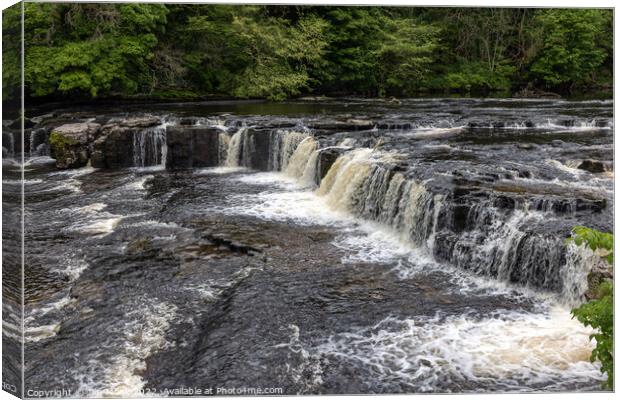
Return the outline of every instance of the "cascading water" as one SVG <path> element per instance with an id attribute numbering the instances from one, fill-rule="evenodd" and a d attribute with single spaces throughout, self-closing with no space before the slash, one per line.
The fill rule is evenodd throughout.
<path id="1" fill-rule="evenodd" d="M 318 143 L 315 138 L 308 136 L 300 142 L 295 150 L 288 160 L 284 173 L 289 176 L 296 178 L 305 186 L 313 185 L 315 180 L 316 164 L 318 155 L 317 151 Z"/>
<path id="2" fill-rule="evenodd" d="M 221 141 L 220 142 L 221 145 L 227 144 L 225 163 L 226 167 L 236 167 L 240 166 L 242 152 L 243 148 L 245 132 L 247 131 L 247 127 L 241 127 L 229 140 Z M 221 154 L 224 152 L 220 150 Z M 221 140 L 221 134 L 220 137 Z"/>
<path id="3" fill-rule="evenodd" d="M 103 167 L 54 170 L 48 157 L 35 157 L 26 167 L 6 162 L 4 170 L 5 203 L 20 199 L 16 194 L 25 190 L 27 256 L 33 266 L 26 295 L 26 378 L 28 387 L 85 389 L 84 395 L 117 396 L 171 388 L 172 381 L 189 388 L 201 381 L 224 388 L 228 382 L 284 387 L 284 393 L 365 393 L 474 392 L 598 390 L 605 377 L 589 359 L 594 344 L 588 338 L 593 331 L 571 318 L 569 306 L 579 304 L 590 283 L 610 276 L 598 256 L 586 248 L 565 244 L 565 238 L 576 223 L 609 231 L 614 189 L 605 171 L 612 169 L 610 107 L 587 118 L 587 123 L 560 122 L 586 112 L 581 105 L 536 113 L 539 103 L 525 110 L 520 101 L 501 110 L 503 101 L 494 101 L 485 113 L 483 101 L 419 101 L 414 106 L 378 107 L 376 114 L 370 101 L 347 107 L 345 115 L 329 107 L 318 119 L 302 117 L 309 130 L 301 128 L 298 104 L 288 113 L 264 116 L 236 104 L 228 115 L 219 104 L 213 111 L 214 118 L 175 116 L 167 132 L 169 148 L 154 129 L 138 132 L 155 121 L 133 126 L 124 117 L 110 121 L 121 129 L 104 155 L 119 157 Z M 9 307 L 5 342 L 20 341 L 17 313 Z M 164 165 L 168 148 L 168 171 L 146 173 L 123 167 Z M 36 137 L 25 150 L 31 152 L 48 138 Z M 543 126 L 548 118 L 567 128 Z M 512 131 L 526 116 L 534 121 Z M 585 136 L 582 130 L 603 127 Z M 191 165 L 174 164 L 191 158 Z"/>
<path id="4" fill-rule="evenodd" d="M 444 195 L 431 193 L 424 184 L 405 177 L 391 167 L 398 159 L 397 155 L 367 148 L 358 148 L 346 152 L 336 159 L 316 190 L 316 194 L 325 197 L 328 205 L 335 210 L 348 212 L 366 220 L 378 222 L 399 233 L 401 240 L 459 268 L 507 282 L 511 282 L 560 293 L 566 303 L 574 304 L 582 298 L 585 288 L 575 283 L 576 277 L 569 276 L 578 272 L 582 277 L 589 261 L 575 256 L 567 257 L 562 238 L 551 237 L 529 232 L 524 228 L 544 217 L 544 213 L 554 209 L 551 205 L 534 205 L 524 202 L 521 209 L 507 211 L 496 208 L 493 199 L 476 204 L 466 210 L 466 215 L 457 217 L 460 210 L 449 203 Z M 298 180 L 302 186 L 312 186 L 316 179 L 319 142 L 309 134 L 295 131 L 276 130 L 270 133 L 270 167 Z M 233 136 L 227 146 L 227 166 L 236 166 L 244 162 L 244 151 L 252 144 L 245 135 L 246 130 L 242 129 Z"/>
<path id="5" fill-rule="evenodd" d="M 230 146 L 230 143 L 231 139 L 229 135 L 227 133 L 221 132 L 218 137 L 218 160 L 225 163 L 227 160 L 228 154 L 228 150 Z"/>
<path id="6" fill-rule="evenodd" d="M 154 127 L 143 129 L 133 133 L 133 165 L 140 168 L 156 166 L 165 168 L 167 159 L 167 152 L 166 123 Z"/>
<path id="7" fill-rule="evenodd" d="M 297 131 L 276 130 L 270 134 L 270 143 L 269 166 L 271 170 L 278 171 L 285 171 L 288 165 L 290 159 L 293 155 L 297 148 L 303 141 L 309 137 L 309 134 Z"/>

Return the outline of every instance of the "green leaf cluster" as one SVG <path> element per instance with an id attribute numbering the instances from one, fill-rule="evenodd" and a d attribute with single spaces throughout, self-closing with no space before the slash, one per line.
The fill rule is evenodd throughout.
<path id="1" fill-rule="evenodd" d="M 596 340 L 596 346 L 592 352 L 591 357 L 591 362 L 600 361 L 602 372 L 607 374 L 607 380 L 604 384 L 605 388 L 613 389 L 614 367 L 613 316 L 613 285 L 611 281 L 605 281 L 598 287 L 598 298 L 585 303 L 572 310 L 572 315 L 583 324 L 597 330 L 590 338 Z M 573 237 L 569 239 L 579 246 L 584 245 L 595 251 L 603 250 L 608 253 L 604 258 L 613 266 L 613 235 L 582 226 L 573 227 Z"/>
<path id="2" fill-rule="evenodd" d="M 611 32 L 611 15 L 603 10 L 593 10 L 573 9 L 567 10 L 551 9 L 537 14 L 536 19 L 542 27 L 545 37 L 541 50 L 531 65 L 530 72 L 533 77 L 542 81 L 547 87 L 555 87 L 566 84 L 572 86 L 589 83 L 594 80 L 594 74 L 609 56 L 608 49 L 598 44 L 606 42 Z"/>
<path id="3" fill-rule="evenodd" d="M 613 234 L 603 232 L 582 226 L 577 226 L 572 229 L 572 235 L 568 240 L 573 242 L 578 246 L 585 245 L 593 251 L 602 250 L 607 254 L 604 257 L 609 264 L 613 266 L 613 253 L 614 239 Z"/>

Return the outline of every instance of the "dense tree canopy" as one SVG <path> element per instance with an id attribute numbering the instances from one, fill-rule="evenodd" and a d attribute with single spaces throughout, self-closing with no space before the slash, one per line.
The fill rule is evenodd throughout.
<path id="1" fill-rule="evenodd" d="M 25 3 L 25 83 L 27 97 L 98 98 L 112 96 L 143 96 L 157 98 L 187 98 L 217 95 L 244 98 L 267 98 L 277 100 L 303 94 L 353 94 L 369 96 L 411 96 L 421 92 L 451 91 L 484 93 L 533 87 L 564 92 L 611 85 L 612 57 L 612 10 L 541 9 L 346 7 L 167 4 Z M 11 8 L 3 12 L 5 55 L 3 82 L 5 99 L 14 96 L 19 78 L 18 36 L 20 27 L 19 8 Z"/>

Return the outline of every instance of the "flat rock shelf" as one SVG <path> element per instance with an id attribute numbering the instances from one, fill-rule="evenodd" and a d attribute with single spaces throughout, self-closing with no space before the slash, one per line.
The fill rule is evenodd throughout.
<path id="1" fill-rule="evenodd" d="M 573 226 L 580 225 L 613 232 L 613 103 L 609 101 L 569 101 L 557 99 L 404 99 L 398 104 L 378 100 L 322 99 L 316 101 L 191 103 L 48 110 L 33 110 L 23 139 L 7 120 L 3 136 L 3 243 L 5 253 L 17 250 L 12 214 L 21 196 L 21 155 L 25 156 L 25 387 L 40 390 L 63 388 L 76 394 L 113 396 L 162 395 L 179 388 L 281 388 L 281 394 L 467 392 L 598 391 L 605 378 L 589 360 L 591 332 L 570 317 L 570 308 L 583 301 L 598 257 L 587 249 L 565 244 Z M 20 266 L 9 257 L 3 259 L 5 288 L 3 343 L 8 357 L 16 357 L 18 299 L 7 290 Z"/>

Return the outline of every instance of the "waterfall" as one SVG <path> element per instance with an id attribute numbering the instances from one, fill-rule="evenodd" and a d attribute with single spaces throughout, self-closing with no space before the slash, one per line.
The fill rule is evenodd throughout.
<path id="1" fill-rule="evenodd" d="M 354 149 L 340 156 L 334 163 L 316 191 L 317 195 L 325 196 L 330 207 L 336 210 L 345 211 L 361 218 L 381 223 L 398 232 L 402 240 L 426 251 L 440 261 L 447 261 L 460 268 L 505 282 L 517 283 L 522 286 L 530 286 L 559 293 L 563 300 L 574 304 L 582 298 L 587 286 L 587 274 L 593 261 L 584 251 L 567 250 L 562 237 L 532 232 L 529 228 L 544 220 L 546 214 L 542 212 L 515 209 L 501 210 L 494 206 L 492 198 L 483 200 L 463 212 L 462 206 L 447 200 L 446 195 L 433 193 L 422 183 L 410 179 L 382 164 L 389 157 L 371 149 Z"/>
<path id="2" fill-rule="evenodd" d="M 319 153 L 318 150 L 314 150 L 310 156 L 307 162 L 301 178 L 300 179 L 304 186 L 316 186 L 316 179 Z"/>
<path id="3" fill-rule="evenodd" d="M 568 247 L 566 254 L 566 261 L 562 273 L 562 298 L 569 306 L 574 307 L 583 302 L 584 293 L 588 290 L 588 276 L 593 267 L 601 263 L 605 263 L 597 254 L 585 245 L 578 246 L 572 242 Z"/>
<path id="4" fill-rule="evenodd" d="M 316 165 L 318 154 L 316 151 L 318 146 L 318 142 L 312 136 L 308 136 L 300 142 L 290 157 L 284 170 L 284 173 L 289 176 L 296 178 L 304 185 L 312 185 L 314 180 L 314 174 L 316 170 Z"/>
<path id="5" fill-rule="evenodd" d="M 166 123 L 155 127 L 143 129 L 133 133 L 133 165 L 137 167 L 160 166 L 165 168 L 167 157 Z"/>
<path id="6" fill-rule="evenodd" d="M 422 249 L 439 261 L 445 261 L 461 269 L 498 280 L 555 292 L 565 301 L 573 304 L 582 298 L 587 286 L 587 274 L 592 260 L 583 251 L 567 250 L 561 238 L 551 234 L 537 233 L 530 228 L 538 225 L 559 206 L 540 199 L 526 201 L 514 208 L 502 208 L 497 206 L 499 199 L 493 194 L 474 203 L 462 203 L 455 193 L 433 193 L 424 182 L 418 182 L 395 170 L 399 155 L 369 148 L 358 148 L 345 151 L 337 157 L 321 181 L 315 193 L 325 197 L 329 208 L 346 212 L 363 219 L 380 223 L 396 232 L 403 242 Z M 268 169 L 278 171 L 295 178 L 304 186 L 315 186 L 319 153 L 319 141 L 308 133 L 278 129 L 270 132 L 242 128 L 230 138 L 225 134 L 220 134 L 220 159 L 225 161 L 226 166 L 253 166 L 251 161 L 257 151 L 268 151 Z M 559 205 L 563 208 L 575 208 L 568 205 Z"/>
<path id="7" fill-rule="evenodd" d="M 227 133 L 221 132 L 220 131 L 218 138 L 218 159 L 221 165 L 222 162 L 226 162 L 227 159 L 228 149 L 230 145 L 230 141 L 231 141 L 230 137 Z"/>
<path id="8" fill-rule="evenodd" d="M 247 129 L 246 127 L 242 127 L 228 140 L 228 144 L 226 154 L 225 165 L 228 167 L 236 167 L 240 166 L 242 152 L 245 133 Z"/>
<path id="9" fill-rule="evenodd" d="M 285 171 L 292 156 L 301 142 L 308 138 L 310 134 L 297 131 L 277 130 L 271 133 L 270 144 L 269 165 L 271 170 L 280 171 Z"/>
<path id="10" fill-rule="evenodd" d="M 310 138 L 310 134 L 293 131 L 277 130 L 269 132 L 257 129 L 250 129 L 242 126 L 230 139 L 220 136 L 220 154 L 226 154 L 224 166 L 233 167 L 240 166 L 277 171 L 286 171 L 290 160 L 301 143 L 306 139 Z M 318 143 L 313 139 L 304 146 L 305 152 L 298 154 L 295 163 L 301 171 L 290 172 L 297 177 L 301 177 L 307 161 L 313 151 L 318 147 Z"/>

